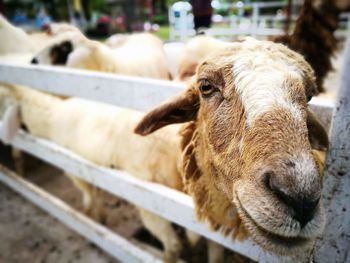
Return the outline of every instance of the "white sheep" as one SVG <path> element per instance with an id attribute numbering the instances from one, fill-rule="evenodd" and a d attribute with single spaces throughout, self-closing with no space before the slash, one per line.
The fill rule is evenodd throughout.
<path id="1" fill-rule="evenodd" d="M 95 102 L 74 98 L 63 99 L 24 87 L 17 86 L 12 89 L 13 95 L 20 104 L 21 121 L 32 134 L 48 139 L 73 151 L 90 161 L 102 166 L 126 170 L 142 179 L 161 183 L 177 190 L 183 190 L 182 179 L 179 173 L 179 162 L 181 158 L 180 139 L 177 135 L 178 127 L 170 127 L 148 138 L 141 137 L 133 133 L 133 129 L 141 119 L 143 114 L 139 112 Z M 177 257 L 181 247 L 181 243 L 170 223 L 162 218 L 140 208 L 140 215 L 145 225 L 154 235 L 160 239 L 165 247 L 165 256 L 168 262 Z M 92 209 L 91 203 L 96 196 L 92 197 L 91 186 L 72 176 L 74 182 L 84 194 L 84 204 L 87 210 Z M 96 154 L 96 149 L 99 149 L 99 154 Z M 85 135 L 81 136 L 82 131 Z"/>
<path id="2" fill-rule="evenodd" d="M 19 53 L 20 54 L 33 54 L 45 46 L 52 37 L 45 33 L 40 33 L 42 32 L 28 34 L 22 29 L 13 25 L 9 22 L 0 14 L 0 55 L 5 54 Z"/>
<path id="3" fill-rule="evenodd" d="M 33 63 L 56 65 L 64 65 L 69 67 L 100 71 L 121 74 L 169 80 L 170 76 L 163 48 L 160 41 L 154 37 L 147 34 L 140 34 L 135 36 L 130 36 L 129 40 L 118 48 L 111 48 L 100 42 L 90 40 L 80 33 L 74 32 L 67 32 L 58 36 L 44 49 L 37 54 L 33 59 Z"/>
<path id="4" fill-rule="evenodd" d="M 71 32 L 76 32 L 81 33 L 81 30 L 77 27 L 71 24 L 69 24 L 65 22 L 62 22 L 58 23 L 51 23 L 49 26 L 47 31 L 48 35 L 52 36 L 56 36 L 64 33 Z"/>
<path id="5" fill-rule="evenodd" d="M 43 50 L 41 51 L 33 58 L 32 63 L 56 65 L 64 65 L 69 67 L 115 73 L 164 79 L 168 79 L 169 75 L 166 64 L 165 57 L 161 41 L 157 38 L 149 34 L 140 34 L 125 36 L 128 40 L 118 49 L 112 49 L 101 43 L 87 39 L 82 33 L 73 31 L 60 34 Z M 83 194 L 83 202 L 85 210 L 88 214 L 93 215 L 100 221 L 104 220 L 103 213 L 94 213 L 94 210 L 103 210 L 92 205 L 93 200 L 97 198 L 96 195 L 92 196 L 94 192 L 89 184 L 73 176 L 68 175 Z"/>
<path id="6" fill-rule="evenodd" d="M 35 52 L 47 42 L 47 38 L 41 33 L 37 33 L 29 35 L 20 28 L 14 26 L 10 23 L 0 14 L 0 63 L 23 64 L 28 64 L 31 60 Z M 23 165 L 24 160 L 20 150 L 12 147 L 12 157 L 14 160 L 17 174 L 23 175 L 24 172 Z M 3 96 L 5 94 L 0 94 Z"/>
<path id="7" fill-rule="evenodd" d="M 194 37 L 187 42 L 180 57 L 178 64 L 178 69 L 177 76 L 179 80 L 184 81 L 195 75 L 196 69 L 199 63 L 207 56 L 212 52 L 222 48 L 227 47 L 231 43 L 220 40 L 214 38 L 210 36 L 202 35 Z"/>
<path id="8" fill-rule="evenodd" d="M 165 52 L 169 69 L 172 76 L 172 79 L 178 80 L 178 70 L 181 57 L 184 51 L 185 45 L 184 43 L 180 42 L 172 42 L 168 43 L 164 43 L 163 47 Z"/>
<path id="9" fill-rule="evenodd" d="M 7 63 L 33 63 L 63 65 L 70 67 L 130 75 L 163 79 L 169 79 L 170 75 L 167 67 L 165 55 L 161 45 L 161 41 L 155 37 L 149 34 L 139 34 L 129 37 L 128 44 L 118 49 L 113 50 L 101 43 L 87 39 L 76 27 L 65 24 L 53 24 L 51 30 L 52 37 L 42 33 L 37 33 L 29 35 L 23 32 L 23 40 L 21 45 L 25 46 L 25 43 L 36 43 L 36 48 L 41 50 L 36 57 L 33 50 L 23 53 L 19 53 L 20 49 L 13 49 L 13 53 L 8 53 L 0 54 L 0 62 Z M 23 174 L 23 160 L 21 160 L 19 151 L 14 150 L 13 153 L 17 169 L 16 170 L 19 174 Z M 13 26 L 4 20 L 12 30 L 22 30 Z M 82 188 L 87 189 L 88 187 L 83 183 Z M 84 200 L 89 200 L 85 194 Z M 40 49 L 44 44 L 46 48 Z M 77 184 L 79 184 L 77 180 L 73 180 Z"/>
<path id="10" fill-rule="evenodd" d="M 0 54 L 13 53 L 29 53 L 37 51 L 35 45 L 32 41 L 26 32 L 19 28 L 14 26 L 10 23 L 0 14 Z"/>
<path id="11" fill-rule="evenodd" d="M 38 53 L 32 60 L 33 63 L 57 65 L 64 65 L 68 67 L 131 75 L 150 77 L 163 79 L 167 79 L 169 75 L 166 65 L 164 53 L 162 49 L 162 44 L 159 39 L 149 34 L 124 35 L 127 41 L 117 49 L 112 49 L 101 43 L 87 39 L 85 36 L 77 32 L 62 33 L 58 36 L 43 50 Z M 89 215 L 94 214 L 97 219 L 103 221 L 103 216 L 93 212 L 93 208 L 92 203 L 96 196 L 92 196 L 93 192 L 91 186 L 83 181 L 73 176 L 68 175 L 82 192 L 85 210 Z M 94 207 L 94 210 L 102 210 L 98 207 Z"/>

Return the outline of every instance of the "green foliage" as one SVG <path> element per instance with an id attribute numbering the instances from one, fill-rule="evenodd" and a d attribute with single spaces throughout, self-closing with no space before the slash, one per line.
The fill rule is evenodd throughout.
<path id="1" fill-rule="evenodd" d="M 170 6 L 176 2 L 181 1 L 179 0 L 167 0 L 167 5 Z M 182 1 L 190 2 L 188 0 L 181 0 Z"/>
<path id="2" fill-rule="evenodd" d="M 164 25 L 168 23 L 168 19 L 167 15 L 164 15 L 160 14 L 158 15 L 154 15 L 152 19 L 153 21 L 151 22 L 159 24 L 160 25 Z"/>
<path id="3" fill-rule="evenodd" d="M 88 1 L 89 3 L 89 7 L 90 11 L 104 12 L 105 11 L 107 6 L 106 4 L 106 0 L 92 0 Z"/>

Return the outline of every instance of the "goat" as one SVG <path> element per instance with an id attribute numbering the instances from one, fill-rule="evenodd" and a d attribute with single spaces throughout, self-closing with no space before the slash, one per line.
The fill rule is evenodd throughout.
<path id="1" fill-rule="evenodd" d="M 308 98 L 317 92 L 313 70 L 300 55 L 279 44 L 263 41 L 247 40 L 216 52 L 205 59 L 198 67 L 195 80 L 191 81 L 185 91 L 148 113 L 135 129 L 136 133 L 146 136 L 169 124 L 184 123 L 181 131 L 183 157 L 181 170 L 186 190 L 194 198 L 198 219 L 209 221 L 214 230 L 221 230 L 224 234 L 243 237 L 250 237 L 267 250 L 280 255 L 293 255 L 310 248 L 325 227 L 325 219 L 322 205 L 319 201 L 321 195 L 323 155 L 313 150 L 310 141 L 320 141 L 317 134 L 311 133 L 312 129 L 324 130 L 315 118 L 311 117 L 307 107 Z M 329 145 L 326 137 L 321 147 L 325 149 Z M 319 148 L 318 144 L 312 146 Z"/>

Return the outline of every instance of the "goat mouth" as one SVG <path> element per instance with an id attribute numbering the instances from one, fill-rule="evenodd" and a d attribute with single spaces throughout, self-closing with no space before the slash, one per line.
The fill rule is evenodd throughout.
<path id="1" fill-rule="evenodd" d="M 238 213 L 241 218 L 243 223 L 250 235 L 252 239 L 262 247 L 267 250 L 273 253 L 280 255 L 287 256 L 304 250 L 312 245 L 314 241 L 314 238 L 296 237 L 289 237 L 280 235 L 273 233 L 259 225 L 250 215 L 245 209 L 239 199 L 237 193 L 234 202 L 237 208 Z"/>

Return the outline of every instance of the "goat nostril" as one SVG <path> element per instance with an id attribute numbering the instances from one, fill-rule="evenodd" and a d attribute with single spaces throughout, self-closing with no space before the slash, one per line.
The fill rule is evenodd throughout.
<path id="1" fill-rule="evenodd" d="M 320 198 L 314 199 L 313 200 L 302 197 L 300 198 L 290 193 L 286 190 L 278 186 L 278 184 L 274 178 L 271 173 L 266 173 L 266 182 L 267 186 L 279 200 L 289 207 L 293 209 L 293 218 L 299 222 L 302 228 L 310 221 L 312 220 L 315 214 Z"/>
<path id="2" fill-rule="evenodd" d="M 306 202 L 304 199 L 303 208 L 306 210 L 314 211 L 319 203 L 320 199 L 319 197 L 318 199 L 311 201 L 306 200 Z"/>
<path id="3" fill-rule="evenodd" d="M 308 200 L 303 198 L 295 198 L 282 192 L 277 194 L 280 200 L 284 202 L 285 204 L 293 209 L 293 218 L 299 222 L 302 228 L 310 221 L 313 219 L 319 202 L 319 199 L 311 201 Z"/>
<path id="4" fill-rule="evenodd" d="M 273 178 L 272 178 L 274 174 L 272 171 L 266 171 L 268 172 L 264 172 L 262 176 L 262 180 L 266 187 L 268 189 L 272 191 L 273 191 L 274 186 L 273 183 Z"/>
<path id="5" fill-rule="evenodd" d="M 320 199 L 319 198 L 316 200 L 311 201 L 307 200 L 301 200 L 297 203 L 296 203 L 294 207 L 293 206 L 295 212 L 294 217 L 300 224 L 302 229 L 309 221 L 311 221 L 312 220 L 314 216 Z"/>
<path id="6" fill-rule="evenodd" d="M 38 64 L 38 60 L 35 58 L 34 57 L 31 61 L 31 64 Z"/>

